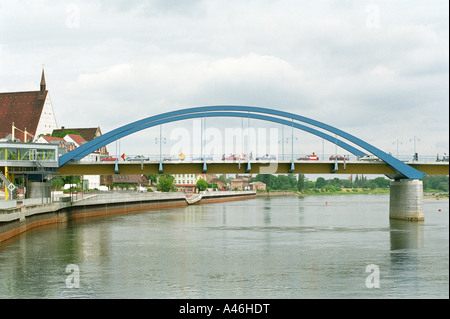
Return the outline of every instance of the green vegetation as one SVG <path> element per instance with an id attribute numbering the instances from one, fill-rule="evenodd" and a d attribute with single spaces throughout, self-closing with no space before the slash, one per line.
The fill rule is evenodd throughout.
<path id="1" fill-rule="evenodd" d="M 49 136 L 61 138 L 63 138 L 68 134 L 79 135 L 83 137 L 84 138 L 78 131 L 69 129 L 68 129 L 58 132 L 54 132 L 50 135 L 51 134 L 46 134 Z"/>
<path id="2" fill-rule="evenodd" d="M 208 186 L 208 185 L 207 181 L 203 179 L 199 179 L 196 184 L 196 188 L 200 191 L 205 191 Z"/>
<path id="3" fill-rule="evenodd" d="M 441 192 L 449 192 L 449 176 L 444 176 L 440 175 L 436 176 L 430 176 L 426 175 L 423 179 L 423 184 L 424 192 L 432 192 L 436 193 Z"/>
<path id="4" fill-rule="evenodd" d="M 295 174 L 281 175 L 262 174 L 258 174 L 255 178 L 250 181 L 251 182 L 258 181 L 266 184 L 266 191 L 279 190 L 292 191 L 296 191 L 298 182 Z"/>
<path id="5" fill-rule="evenodd" d="M 341 179 L 335 178 L 326 180 L 325 178 L 320 177 L 315 181 L 309 181 L 303 174 L 299 174 L 298 177 L 294 174 L 282 175 L 258 174 L 253 181 L 259 181 L 265 183 L 268 191 L 280 190 L 289 191 L 298 191 L 303 193 L 316 192 L 314 193 L 327 192 L 341 192 L 345 193 L 352 192 L 359 192 L 363 189 L 373 190 L 378 189 L 388 189 L 390 184 L 390 180 L 386 178 L 380 177 L 373 179 L 368 179 L 364 176 L 357 176 L 346 179 Z"/>
<path id="6" fill-rule="evenodd" d="M 74 184 L 78 186 L 77 188 L 80 188 L 80 192 L 81 190 L 82 183 L 81 176 L 60 176 L 53 178 L 51 181 L 51 188 L 57 190 L 61 190 L 65 184 Z"/>
<path id="7" fill-rule="evenodd" d="M 328 194 L 376 194 L 389 193 L 390 180 L 384 177 L 378 177 L 373 179 L 369 179 L 365 176 L 361 175 L 352 176 L 347 179 L 339 179 L 337 178 L 327 179 L 320 177 L 315 181 L 311 181 L 303 174 L 272 175 L 270 174 L 259 174 L 254 178 L 250 179 L 250 183 L 256 181 L 266 183 L 266 192 L 281 191 L 286 191 L 299 192 L 304 195 L 313 194 L 313 195 Z M 428 175 L 423 178 L 424 193 L 431 193 L 440 198 L 448 198 L 449 188 L 449 175 L 440 176 L 432 175 Z M 158 191 L 167 192 L 175 190 L 174 177 L 170 175 L 158 175 L 146 175 L 152 185 L 156 184 Z M 81 191 L 82 182 L 80 176 L 60 176 L 51 180 L 52 189 L 60 190 L 66 184 L 74 184 L 79 187 L 73 188 Z M 201 191 L 211 188 L 218 189 L 217 184 L 210 184 L 201 178 L 196 184 L 196 188 Z M 129 189 L 135 185 L 123 184 L 115 184 L 116 187 Z M 225 183 L 230 182 L 233 178 L 229 177 L 226 181 L 223 176 L 219 176 L 220 180 Z"/>
<path id="8" fill-rule="evenodd" d="M 301 174 L 297 176 L 293 174 L 281 175 L 259 174 L 251 181 L 259 181 L 265 183 L 267 191 L 297 191 L 303 194 L 312 194 L 316 195 L 325 194 L 378 194 L 389 193 L 389 188 L 391 180 L 384 177 L 378 177 L 373 179 L 369 179 L 365 176 L 361 175 L 352 176 L 347 179 L 341 179 L 335 178 L 331 179 L 327 179 L 320 177 L 315 181 L 308 180 L 305 175 Z M 449 176 L 426 176 L 423 180 L 424 188 L 424 192 L 430 192 L 437 193 L 441 192 L 445 193 L 449 192 Z M 449 196 L 444 194 L 441 197 Z"/>
<path id="9" fill-rule="evenodd" d="M 164 174 L 159 176 L 157 186 L 157 190 L 162 192 L 166 192 L 173 191 L 174 189 L 174 183 L 175 179 L 174 176 L 166 174 Z"/>
<path id="10" fill-rule="evenodd" d="M 148 180 L 150 185 L 156 185 L 158 182 L 158 176 L 160 175 L 156 174 L 148 174 L 150 175 L 145 175 L 147 179 Z"/>

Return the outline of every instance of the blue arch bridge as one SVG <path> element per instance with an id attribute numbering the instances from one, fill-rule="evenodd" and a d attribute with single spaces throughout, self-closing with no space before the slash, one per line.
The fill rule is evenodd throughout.
<path id="1" fill-rule="evenodd" d="M 50 173 L 56 173 L 64 175 L 146 174 L 215 173 L 268 173 L 275 174 L 292 173 L 315 174 L 383 174 L 392 179 L 390 199 L 390 217 L 411 220 L 423 220 L 423 191 L 422 180 L 425 175 L 449 175 L 448 162 L 416 162 L 406 163 L 381 150 L 357 137 L 327 124 L 299 115 L 274 109 L 249 106 L 223 105 L 197 107 L 168 112 L 145 118 L 117 128 L 59 157 L 57 147 L 53 150 L 48 146 L 33 146 L 29 144 L 19 148 L 16 143 L 0 148 L 0 166 L 5 174 L 0 174 L 6 184 L 10 184 L 11 176 L 24 174 L 30 179 L 42 179 Z M 244 160 L 228 161 L 212 161 L 203 153 L 197 161 L 164 162 L 161 152 L 158 161 L 124 162 L 78 162 L 100 148 L 134 133 L 153 127 L 184 120 L 211 117 L 254 119 L 276 123 L 312 134 L 330 142 L 354 155 L 358 160 L 338 161 L 337 153 L 334 160 L 306 161 L 295 159 L 292 151 L 291 158 L 287 160 L 257 161 L 248 156 Z M 365 158 L 374 158 L 374 161 L 366 161 Z M 294 138 L 290 141 L 293 150 Z M 9 191 L 14 189 L 9 185 Z"/>

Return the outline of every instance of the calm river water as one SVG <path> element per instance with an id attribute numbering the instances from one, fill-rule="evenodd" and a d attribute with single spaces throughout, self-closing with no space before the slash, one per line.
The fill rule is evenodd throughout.
<path id="1" fill-rule="evenodd" d="M 263 298 L 449 298 L 449 200 L 425 200 L 425 222 L 395 222 L 388 219 L 389 195 L 346 195 L 328 197 L 305 197 L 259 198 L 251 200 L 195 206 L 92 219 L 36 229 L 0 245 L 0 298 Z"/>

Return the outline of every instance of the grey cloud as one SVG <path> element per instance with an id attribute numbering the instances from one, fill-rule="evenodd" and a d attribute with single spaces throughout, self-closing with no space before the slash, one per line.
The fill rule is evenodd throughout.
<path id="1" fill-rule="evenodd" d="M 0 18 L 0 87 L 3 91 L 34 89 L 34 79 L 39 78 L 41 65 L 46 63 L 46 74 L 59 123 L 69 125 L 98 125 L 107 130 L 124 123 L 165 110 L 198 105 L 227 104 L 241 104 L 274 107 L 308 116 L 368 136 L 375 132 L 380 141 L 389 140 L 395 130 L 408 135 L 413 130 L 411 122 L 422 136 L 440 137 L 439 147 L 448 144 L 448 123 L 448 16 L 448 4 L 441 1 L 412 1 L 408 2 L 332 0 L 301 2 L 294 0 L 236 1 L 203 0 L 183 1 L 149 0 L 123 1 L 23 2 L 2 0 Z M 369 5 L 375 5 L 379 10 L 379 28 L 374 28 L 367 24 Z M 67 22 L 74 11 L 67 10 L 71 4 L 79 7 L 79 26 Z"/>

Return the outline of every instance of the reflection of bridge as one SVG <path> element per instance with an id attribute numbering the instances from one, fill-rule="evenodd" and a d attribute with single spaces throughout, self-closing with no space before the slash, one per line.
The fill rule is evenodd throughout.
<path id="1" fill-rule="evenodd" d="M 54 155 L 50 161 L 39 160 L 39 156 L 32 160 L 34 164 L 25 169 L 30 178 L 36 170 L 35 176 L 44 176 L 45 171 L 55 171 L 63 175 L 139 174 L 214 173 L 244 173 L 277 174 L 286 173 L 323 174 L 333 173 L 352 174 L 383 174 L 394 180 L 391 184 L 391 217 L 405 219 L 423 219 L 422 199 L 423 193 L 421 180 L 425 174 L 442 175 L 448 175 L 448 163 L 426 162 L 418 162 L 406 163 L 356 137 L 341 130 L 321 122 L 291 113 L 266 108 L 243 106 L 206 106 L 179 110 L 156 115 L 123 126 L 107 133 L 59 157 L 56 164 Z M 160 150 L 159 162 L 133 162 L 87 163 L 77 162 L 100 148 L 131 134 L 156 126 L 173 122 L 191 119 L 209 117 L 229 117 L 261 120 L 280 124 L 304 131 L 322 138 L 349 152 L 357 158 L 362 158 L 370 154 L 380 161 L 375 162 L 355 161 L 310 161 L 306 162 L 296 160 L 292 151 L 290 160 L 264 162 L 251 160 L 249 155 L 246 160 L 232 162 L 224 161 L 207 161 L 205 155 L 201 154 L 202 161 L 171 162 L 163 163 L 162 155 Z M 3 163 L 5 175 L 18 174 L 8 169 L 14 167 L 19 168 L 20 164 L 10 159 Z M 294 139 L 291 140 L 293 150 Z M 6 150 L 5 154 L 12 153 Z"/>

